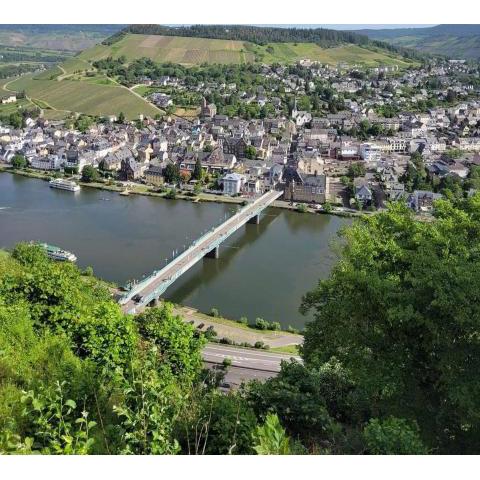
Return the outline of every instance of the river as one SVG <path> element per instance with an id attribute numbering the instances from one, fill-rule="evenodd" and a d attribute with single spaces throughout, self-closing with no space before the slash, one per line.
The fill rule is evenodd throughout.
<path id="1" fill-rule="evenodd" d="M 19 241 L 41 241 L 62 247 L 75 253 L 80 267 L 92 266 L 97 276 L 121 285 L 163 266 L 177 249 L 181 251 L 188 243 L 236 211 L 237 206 L 229 204 L 199 203 L 135 195 L 124 197 L 116 193 L 83 187 L 81 193 L 73 193 L 49 188 L 48 183 L 40 180 L 0 172 L 0 248 L 10 248 Z M 166 291 L 165 298 L 207 312 L 215 306 L 224 317 L 239 318 L 245 315 L 252 323 L 258 316 L 270 321 L 279 321 L 283 327 L 292 326 L 302 329 L 307 319 L 297 312 L 303 295 L 315 286 L 319 278 L 326 278 L 336 258 L 330 244 L 338 242 L 336 232 L 351 220 L 333 216 L 304 214 L 269 207 L 263 214 L 259 225 L 245 225 L 220 246 L 220 259 L 203 259 Z"/>

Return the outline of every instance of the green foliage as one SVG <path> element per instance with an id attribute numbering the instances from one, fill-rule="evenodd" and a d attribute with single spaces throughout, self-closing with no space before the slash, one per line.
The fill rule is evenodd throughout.
<path id="1" fill-rule="evenodd" d="M 210 311 L 210 316 L 211 316 L 215 318 L 219 317 L 219 312 L 217 308 L 213 307 Z"/>
<path id="2" fill-rule="evenodd" d="M 290 439 L 281 425 L 278 416 L 274 414 L 268 414 L 263 425 L 257 427 L 254 437 L 255 441 L 254 449 L 258 455 L 287 455 L 291 454 Z"/>
<path id="3" fill-rule="evenodd" d="M 99 179 L 99 174 L 98 172 L 93 166 L 89 165 L 85 165 L 82 170 L 81 181 L 88 183 L 94 182 Z"/>
<path id="4" fill-rule="evenodd" d="M 63 389 L 65 382 L 58 382 L 53 392 L 45 391 L 41 388 L 38 394 L 32 391 L 26 392 L 21 399 L 24 408 L 23 415 L 29 418 L 33 427 L 33 436 L 25 438 L 24 442 L 39 453 L 46 454 L 90 454 L 94 440 L 90 435 L 90 431 L 96 427 L 96 422 L 89 419 L 89 413 L 83 409 L 80 412 L 74 400 L 65 398 Z"/>
<path id="5" fill-rule="evenodd" d="M 197 183 L 198 184 L 195 184 L 193 192 L 195 195 L 199 195 L 202 191 L 202 187 L 201 184 Z"/>
<path id="6" fill-rule="evenodd" d="M 409 425 L 404 419 L 390 417 L 384 420 L 371 419 L 364 430 L 365 443 L 367 448 L 368 453 L 376 455 L 406 455 L 425 454 L 429 453 L 419 436 L 418 427 Z"/>
<path id="7" fill-rule="evenodd" d="M 194 327 L 189 324 L 185 324 L 179 316 L 173 315 L 173 305 L 164 302 L 161 307 L 151 308 L 136 317 L 136 321 L 140 334 L 152 344 L 158 347 L 158 354 L 162 361 L 174 374 L 180 378 L 187 378 L 191 380 L 200 372 L 202 365 L 201 350 L 204 344 L 204 340 L 196 335 Z"/>
<path id="8" fill-rule="evenodd" d="M 15 128 L 21 128 L 23 124 L 23 119 L 21 114 L 17 112 L 13 112 L 15 113 L 11 113 L 8 119 L 8 123 L 14 127 Z"/>
<path id="9" fill-rule="evenodd" d="M 250 145 L 247 145 L 245 149 L 245 157 L 248 159 L 255 159 L 257 154 L 256 148 L 254 146 Z"/>
<path id="10" fill-rule="evenodd" d="M 405 185 L 407 191 L 411 192 L 420 189 L 429 190 L 430 186 L 427 182 L 427 172 L 423 161 L 423 157 L 418 152 L 414 152 L 416 153 L 412 154 L 405 173 L 400 179 Z"/>
<path id="11" fill-rule="evenodd" d="M 191 398 L 188 404 L 188 414 L 187 421 L 179 426 L 179 437 L 182 444 L 189 453 L 202 454 L 254 454 L 252 438 L 257 425 L 257 421 L 254 412 L 246 403 L 240 394 L 231 392 L 226 395 L 213 390 L 206 395 L 198 394 Z"/>
<path id="12" fill-rule="evenodd" d="M 270 412 L 276 413 L 290 435 L 300 439 L 306 445 L 324 444 L 337 453 L 343 444 L 341 440 L 341 426 L 338 422 L 354 424 L 363 420 L 365 407 L 362 399 L 347 371 L 337 361 L 333 360 L 317 368 L 308 368 L 298 362 L 282 363 L 281 373 L 276 377 L 268 380 L 264 383 L 254 382 L 249 385 L 247 397 L 257 415 L 261 417 Z"/>
<path id="13" fill-rule="evenodd" d="M 333 211 L 333 207 L 330 202 L 325 202 L 322 207 L 324 212 L 329 213 L 331 213 Z"/>
<path id="14" fill-rule="evenodd" d="M 11 164 L 13 168 L 18 169 L 22 169 L 26 167 L 27 165 L 27 161 L 23 155 L 17 154 L 15 155 L 14 155 L 11 161 Z"/>
<path id="15" fill-rule="evenodd" d="M 166 195 L 165 196 L 166 199 L 175 200 L 177 198 L 177 194 L 176 189 L 173 188 L 168 190 Z"/>
<path id="16" fill-rule="evenodd" d="M 255 328 L 256 328 L 260 330 L 267 330 L 269 327 L 269 322 L 265 320 L 262 318 L 256 318 L 255 324 Z"/>
<path id="17" fill-rule="evenodd" d="M 75 121 L 74 125 L 76 129 L 83 133 L 87 132 L 94 122 L 94 118 L 87 115 L 80 115 Z"/>
<path id="18" fill-rule="evenodd" d="M 348 176 L 351 178 L 362 177 L 365 175 L 366 171 L 364 164 L 360 163 L 354 163 L 349 166 L 348 171 Z"/>
<path id="19" fill-rule="evenodd" d="M 176 454 L 179 450 L 179 445 L 172 435 L 175 417 L 178 413 L 182 400 L 179 390 L 175 388 L 175 383 L 170 373 L 157 354 L 157 347 L 154 346 L 145 353 L 144 358 L 132 364 L 129 373 L 125 376 L 120 378 L 118 387 L 122 395 L 122 403 L 114 406 L 113 410 L 118 416 L 120 420 L 120 435 L 121 441 L 119 453 L 139 455 L 151 454 L 155 455 Z"/>
<path id="20" fill-rule="evenodd" d="M 303 203 L 299 203 L 296 208 L 297 211 L 301 213 L 305 213 L 309 210 L 308 209 L 307 205 Z"/>
<path id="21" fill-rule="evenodd" d="M 434 222 L 417 222 L 407 208 L 400 204 L 390 205 L 389 210 L 355 223 L 344 234 L 345 243 L 340 263 L 333 270 L 329 279 L 320 281 L 318 287 L 304 297 L 302 311 L 313 310 L 315 320 L 307 325 L 303 353 L 307 366 L 320 366 L 336 357 L 353 378 L 365 396 L 369 398 L 378 418 L 393 416 L 417 422 L 426 445 L 441 452 L 477 452 L 480 445 L 480 432 L 475 426 L 480 413 L 477 400 L 480 393 L 479 384 L 474 379 L 480 365 L 479 345 L 476 339 L 480 314 L 478 295 L 480 287 L 480 253 L 478 239 L 480 231 L 480 194 L 465 200 L 458 200 L 455 205 L 445 200 L 438 201 Z"/>
<path id="22" fill-rule="evenodd" d="M 180 413 L 184 412 L 184 401 L 200 377 L 202 362 L 200 352 L 205 340 L 192 327 L 173 315 L 169 305 L 150 310 L 137 317 L 123 315 L 107 289 L 92 275 L 85 275 L 73 264 L 50 261 L 41 247 L 28 244 L 18 244 L 10 255 L 0 255 L 0 453 L 51 453 L 68 454 L 103 453 L 169 454 L 178 452 L 179 446 L 174 437 L 174 429 Z"/>
<path id="23" fill-rule="evenodd" d="M 204 172 L 202 167 L 201 160 L 198 158 L 197 158 L 194 169 L 192 175 L 192 179 L 194 179 L 198 181 L 201 181 L 202 180 L 204 176 Z"/>
<path id="24" fill-rule="evenodd" d="M 163 175 L 167 183 L 175 184 L 179 182 L 180 180 L 180 170 L 178 165 L 177 164 L 169 163 L 165 168 L 163 171 Z"/>

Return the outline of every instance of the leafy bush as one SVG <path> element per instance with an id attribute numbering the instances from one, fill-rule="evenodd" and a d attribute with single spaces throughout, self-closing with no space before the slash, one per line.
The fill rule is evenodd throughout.
<path id="1" fill-rule="evenodd" d="M 306 213 L 308 210 L 307 205 L 302 203 L 299 203 L 296 208 L 298 212 L 302 213 Z"/>
<path id="2" fill-rule="evenodd" d="M 204 336 L 209 340 L 217 336 L 217 332 L 215 330 L 213 326 L 209 326 L 206 330 Z"/>
<path id="3" fill-rule="evenodd" d="M 263 319 L 264 318 L 257 317 L 255 323 L 255 328 L 259 329 L 260 330 L 267 330 L 269 327 L 269 322 Z"/>

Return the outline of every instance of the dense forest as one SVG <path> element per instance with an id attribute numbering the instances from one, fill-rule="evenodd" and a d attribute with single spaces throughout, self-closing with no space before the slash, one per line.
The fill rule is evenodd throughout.
<path id="1" fill-rule="evenodd" d="M 123 315 L 111 296 L 109 287 L 95 278 L 91 269 L 80 271 L 75 265 L 51 262 L 39 247 L 20 243 L 10 253 L 0 252 L 0 453 L 87 454 L 371 454 L 480 453 L 480 384 L 476 376 L 480 366 L 480 319 L 480 195 L 437 201 L 434 221 L 420 223 L 403 203 L 392 204 L 387 211 L 360 219 L 344 230 L 340 259 L 329 277 L 303 297 L 302 312 L 312 311 L 315 319 L 307 325 L 301 362 L 283 362 L 280 374 L 264 383 L 255 381 L 225 395 L 217 389 L 224 371 L 208 372 L 202 368 L 201 350 L 206 341 L 205 335 L 175 315 L 167 303 L 138 315 Z"/>
<path id="2" fill-rule="evenodd" d="M 117 41 L 126 33 L 207 38 L 244 41 L 262 45 L 273 43 L 297 42 L 314 43 L 322 47 L 326 48 L 338 45 L 342 43 L 349 43 L 366 47 L 376 47 L 388 50 L 402 55 L 407 58 L 415 59 L 424 58 L 420 53 L 399 47 L 393 46 L 388 43 L 370 39 L 366 36 L 353 32 L 319 28 L 313 29 L 299 28 L 260 27 L 244 25 L 198 25 L 173 27 L 161 25 L 145 25 L 138 24 L 129 26 L 102 42 L 106 44 L 111 44 Z"/>

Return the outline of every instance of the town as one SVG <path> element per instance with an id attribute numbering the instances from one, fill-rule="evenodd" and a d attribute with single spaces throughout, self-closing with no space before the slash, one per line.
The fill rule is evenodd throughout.
<path id="1" fill-rule="evenodd" d="M 248 87 L 214 79 L 211 66 L 186 78 L 184 69 L 168 65 L 151 70 L 151 61 L 140 61 L 144 69 L 135 68 L 136 76 L 127 75 L 126 82 L 144 85 L 150 101 L 166 111 L 152 119 L 142 115 L 135 121 L 126 121 L 124 114 L 95 118 L 79 114 L 72 120 L 48 121 L 38 112 L 15 113 L 3 119 L 0 129 L 0 161 L 15 168 L 41 171 L 55 177 L 63 175 L 82 181 L 121 186 L 127 193 L 137 185 L 174 199 L 177 195 L 249 198 L 273 189 L 284 191 L 282 200 L 300 211 L 314 210 L 328 212 L 370 212 L 384 208 L 389 201 L 404 201 L 419 214 L 429 214 L 437 198 L 470 195 L 480 187 L 480 87 L 478 65 L 452 60 L 431 60 L 423 65 L 402 70 L 395 65 L 372 68 L 340 64 L 335 68 L 305 59 L 294 65 L 243 66 L 251 80 Z M 198 102 L 195 115 L 182 119 L 172 106 L 187 95 L 190 102 Z M 2 95 L 2 103 L 16 103 L 16 94 Z M 98 68 L 112 68 L 112 60 L 97 63 Z M 177 72 L 180 76 L 164 75 L 167 71 Z M 227 77 L 232 67 L 224 67 Z"/>
<path id="2" fill-rule="evenodd" d="M 291 24 L 299 11 L 307 23 L 326 17 L 329 5 L 288 5 L 278 25 L 275 14 L 282 6 L 261 4 L 229 10 L 233 25 L 214 15 L 229 9 L 180 3 L 181 14 L 170 20 L 167 6 L 140 4 L 129 12 L 100 3 L 75 10 L 75 24 L 24 24 L 34 7 L 3 9 L 20 23 L 0 24 L 0 453 L 4 459 L 13 454 L 127 456 L 164 455 L 189 455 L 242 455 L 242 466 L 222 464 L 193 471 L 191 477 L 244 476 L 249 466 L 243 455 L 292 455 L 291 470 L 282 460 L 282 477 L 269 465 L 252 464 L 256 476 L 290 478 L 312 465 L 305 456 L 345 455 L 350 458 L 403 455 L 384 466 L 390 477 L 407 479 L 429 455 L 477 456 L 480 444 L 479 368 L 480 364 L 480 24 L 431 25 L 343 23 L 375 21 L 375 12 L 388 16 L 387 9 L 360 3 L 334 6 L 336 24 Z M 395 12 L 395 21 L 432 21 L 431 8 L 403 3 Z M 355 477 L 377 478 L 364 460 L 353 471 Z M 404 474 L 401 468 L 414 454 L 423 458 Z M 471 17 L 473 7 L 448 9 L 451 22 L 458 10 Z M 332 476 L 352 475 L 340 460 Z M 441 462 L 445 477 L 462 470 Z M 54 23 L 53 8 L 36 5 Z M 118 21 L 114 24 L 87 24 L 93 14 L 96 21 Z M 86 477 L 77 464 L 69 471 Z M 436 459 L 425 468 L 431 475 Z M 139 472 L 137 461 L 128 477 Z"/>

